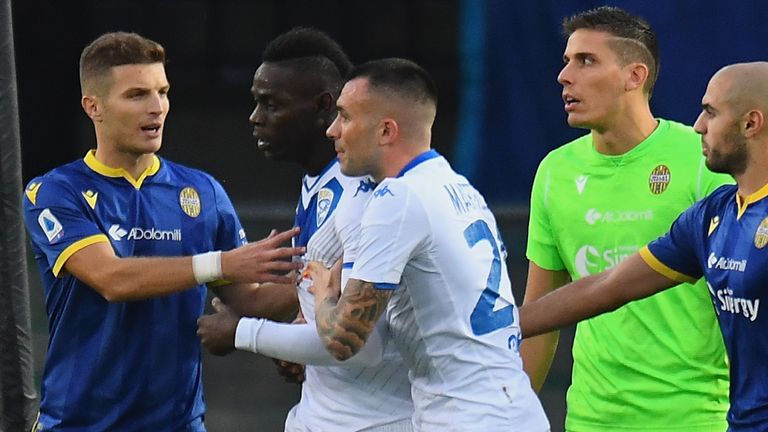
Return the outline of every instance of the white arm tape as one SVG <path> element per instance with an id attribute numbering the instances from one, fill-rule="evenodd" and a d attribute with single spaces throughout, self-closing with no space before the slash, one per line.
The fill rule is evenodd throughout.
<path id="1" fill-rule="evenodd" d="M 221 260 L 221 251 L 213 251 L 192 256 L 192 262 L 193 274 L 198 284 L 203 284 L 219 280 L 223 278 Z"/>
<path id="2" fill-rule="evenodd" d="M 325 348 L 318 334 L 315 323 L 303 324 L 291 324 L 279 323 L 257 318 L 242 318 L 238 324 L 235 336 L 235 348 L 261 354 L 266 356 L 296 363 L 323 366 L 374 366 L 381 362 L 383 355 L 384 343 L 378 329 L 374 328 L 363 347 L 356 355 L 345 361 L 336 360 Z"/>

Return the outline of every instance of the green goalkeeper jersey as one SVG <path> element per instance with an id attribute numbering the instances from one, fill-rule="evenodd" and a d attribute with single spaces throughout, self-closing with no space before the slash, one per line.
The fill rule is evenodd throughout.
<path id="1" fill-rule="evenodd" d="M 573 432 L 592 431 L 725 431 L 728 405 L 728 373 L 724 345 L 704 280 L 694 285 L 683 284 L 646 299 L 630 303 L 618 310 L 578 323 L 574 343 L 572 384 L 568 391 L 566 429 Z M 711 173 L 705 166 L 699 137 L 691 128 L 671 121 L 659 120 L 659 125 L 649 137 L 630 151 L 620 156 L 602 155 L 594 149 L 590 133 L 549 153 L 539 166 L 532 190 L 527 257 L 540 267 L 550 270 L 566 270 L 574 280 L 612 267 L 650 241 L 665 233 L 679 214 L 722 184 L 732 182 L 729 176 Z"/>

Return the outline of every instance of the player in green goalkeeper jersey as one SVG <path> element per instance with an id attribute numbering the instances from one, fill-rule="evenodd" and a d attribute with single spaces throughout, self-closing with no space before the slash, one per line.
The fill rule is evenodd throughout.
<path id="1" fill-rule="evenodd" d="M 652 116 L 648 102 L 659 70 L 658 49 L 654 32 L 644 21 L 617 8 L 601 7 L 565 19 L 563 26 L 568 39 L 563 59 L 565 64 L 558 77 L 570 126 L 591 130 L 586 135 L 551 152 L 539 165 L 532 192 L 527 256 L 530 260 L 525 302 L 530 302 L 571 280 L 606 270 L 666 231 L 681 212 L 730 179 L 706 170 L 698 136 L 691 127 Z M 728 408 L 728 376 L 725 351 L 706 286 L 683 284 L 675 289 L 578 324 L 573 349 L 573 377 L 567 396 L 566 430 L 573 432 L 618 430 L 639 432 L 680 431 L 695 432 L 726 431 L 725 415 Z M 553 332 L 522 343 L 524 364 L 536 390 L 540 389 L 551 364 L 559 335 Z"/>

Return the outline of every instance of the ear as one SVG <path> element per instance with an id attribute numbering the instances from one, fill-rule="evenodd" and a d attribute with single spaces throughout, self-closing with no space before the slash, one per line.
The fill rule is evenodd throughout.
<path id="1" fill-rule="evenodd" d="M 330 125 L 336 115 L 336 110 L 335 101 L 331 94 L 327 92 L 325 92 L 316 96 L 314 101 L 316 113 L 317 113 L 316 120 L 319 127 L 327 129 Z"/>
<path id="2" fill-rule="evenodd" d="M 625 91 L 632 91 L 638 89 L 642 89 L 649 75 L 649 71 L 647 65 L 640 63 L 632 63 L 626 66 L 628 75 L 627 79 L 625 83 Z"/>
<path id="3" fill-rule="evenodd" d="M 745 138 L 751 138 L 761 132 L 764 126 L 764 122 L 765 120 L 764 115 L 761 111 L 753 109 L 745 114 L 743 118 L 742 125 L 742 132 Z"/>
<path id="4" fill-rule="evenodd" d="M 327 92 L 324 92 L 316 96 L 315 100 L 316 108 L 318 112 L 322 116 L 326 116 L 330 112 L 335 109 L 335 102 L 331 94 Z"/>
<path id="5" fill-rule="evenodd" d="M 86 114 L 95 122 L 102 122 L 101 113 L 101 106 L 96 96 L 83 96 L 81 99 L 81 105 Z"/>
<path id="6" fill-rule="evenodd" d="M 379 140 L 381 145 L 390 145 L 398 139 L 399 135 L 399 126 L 396 120 L 389 118 L 384 118 L 380 124 L 380 135 Z"/>

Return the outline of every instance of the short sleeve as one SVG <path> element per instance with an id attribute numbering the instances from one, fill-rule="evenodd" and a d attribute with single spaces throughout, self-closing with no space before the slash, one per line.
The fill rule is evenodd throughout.
<path id="1" fill-rule="evenodd" d="M 559 253 L 551 225 L 547 206 L 550 180 L 549 159 L 545 158 L 538 167 L 531 192 L 531 200 L 526 253 L 527 258 L 538 266 L 548 270 L 563 270 L 565 266 Z"/>
<path id="2" fill-rule="evenodd" d="M 348 184 L 343 196 L 342 200 L 336 210 L 337 213 L 334 219 L 335 229 L 343 250 L 342 278 L 341 283 L 342 288 L 346 286 L 353 265 L 357 258 L 361 227 L 361 220 L 366 204 L 371 196 L 371 189 L 365 186 L 372 183 L 367 179 L 359 179 L 360 186 L 356 185 Z"/>
<path id="3" fill-rule="evenodd" d="M 396 289 L 399 284 L 406 264 L 426 242 L 431 231 L 427 214 L 419 198 L 404 182 L 392 178 L 381 183 L 376 189 L 364 213 L 362 220 L 358 255 L 351 272 L 351 278 L 374 283 L 377 289 Z"/>
<path id="4" fill-rule="evenodd" d="M 701 202 L 688 209 L 679 216 L 672 225 L 668 233 L 651 242 L 640 250 L 640 255 L 648 265 L 661 274 L 677 282 L 694 282 L 703 276 L 702 270 L 697 252 L 703 247 L 700 232 L 700 215 L 703 211 Z"/>
<path id="5" fill-rule="evenodd" d="M 76 252 L 91 244 L 109 241 L 99 226 L 88 212 L 84 206 L 84 199 L 78 196 L 60 180 L 45 178 L 36 178 L 29 183 L 24 194 L 24 215 L 25 223 L 34 247 L 44 256 L 51 272 L 54 276 L 58 276 L 67 259 Z"/>

